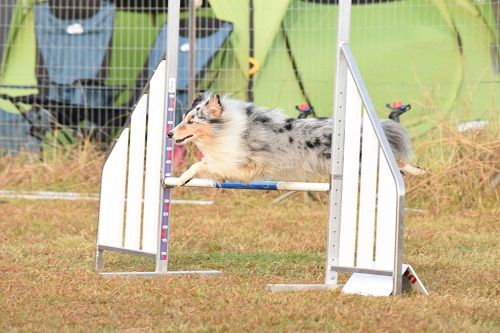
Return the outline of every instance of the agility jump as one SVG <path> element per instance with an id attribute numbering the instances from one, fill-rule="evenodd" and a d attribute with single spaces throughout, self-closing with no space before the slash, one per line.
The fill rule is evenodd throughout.
<path id="1" fill-rule="evenodd" d="M 246 184 L 230 182 L 215 182 L 204 179 L 192 179 L 184 186 L 238 189 L 329 192 L 328 228 L 324 284 L 291 284 L 267 285 L 272 291 L 329 289 L 338 288 L 338 272 L 352 273 L 342 292 L 381 296 L 396 295 L 410 287 L 427 295 L 426 290 L 411 267 L 403 264 L 403 233 L 405 188 L 401 174 L 348 44 L 349 36 L 351 1 L 340 0 L 339 13 L 333 120 L 334 127 L 331 148 L 331 171 L 329 183 L 316 183 L 259 181 Z M 104 250 L 156 258 L 155 272 L 101 272 L 102 276 L 137 276 L 188 275 L 192 274 L 215 275 L 222 273 L 214 270 L 192 271 L 168 271 L 170 218 L 170 194 L 174 187 L 179 185 L 179 179 L 172 177 L 173 143 L 167 135 L 174 127 L 180 0 L 169 0 L 167 52 L 167 61 L 161 62 L 107 158 L 103 166 L 96 254 L 96 266 L 99 271 L 104 270 Z M 344 142 L 349 142 L 349 148 L 344 150 Z"/>

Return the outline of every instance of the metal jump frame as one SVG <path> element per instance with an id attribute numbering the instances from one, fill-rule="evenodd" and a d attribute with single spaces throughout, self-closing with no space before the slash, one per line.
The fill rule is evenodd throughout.
<path id="1" fill-rule="evenodd" d="M 276 285 L 267 285 L 270 290 L 330 289 L 338 287 L 338 272 L 364 273 L 385 276 L 392 276 L 393 284 L 392 295 L 399 295 L 402 290 L 402 271 L 404 198 L 405 192 L 403 180 L 377 117 L 374 107 L 350 49 L 349 44 L 351 0 L 339 0 L 339 7 L 337 49 L 337 62 L 335 80 L 335 104 L 332 118 L 334 122 L 332 152 L 332 163 L 330 183 L 268 182 L 254 182 L 246 184 L 228 182 L 216 183 L 208 180 L 194 179 L 185 185 L 191 187 L 206 187 L 238 189 L 304 191 L 330 191 L 326 266 L 324 284 Z M 339 265 L 339 247 L 340 235 L 344 157 L 344 146 L 347 90 L 349 73 L 351 75 L 371 124 L 396 186 L 396 217 L 394 259 L 392 270 L 379 270 L 355 267 L 350 265 Z M 162 140 L 163 144 L 161 174 L 163 179 L 159 184 L 161 196 L 159 211 L 157 253 L 148 253 L 98 244 L 96 265 L 99 270 L 103 267 L 103 251 L 108 250 L 156 258 L 155 272 L 135 272 L 101 273 L 106 276 L 117 275 L 150 277 L 160 275 L 185 275 L 192 274 L 215 275 L 221 272 L 212 270 L 202 271 L 168 271 L 168 249 L 170 229 L 170 200 L 171 188 L 177 184 L 177 179 L 172 177 L 173 143 L 166 135 L 174 126 L 174 121 L 176 94 L 177 56 L 179 30 L 180 0 L 168 0 L 168 24 L 167 57 Z"/>

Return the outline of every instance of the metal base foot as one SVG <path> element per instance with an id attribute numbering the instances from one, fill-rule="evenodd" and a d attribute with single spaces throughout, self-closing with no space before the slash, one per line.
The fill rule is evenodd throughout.
<path id="1" fill-rule="evenodd" d="M 142 278 L 148 278 L 170 276 L 177 276 L 200 275 L 204 275 L 208 276 L 221 275 L 222 273 L 221 271 L 213 270 L 206 270 L 204 271 L 169 271 L 164 273 L 156 272 L 104 272 L 98 273 L 102 276 L 107 278 L 112 277 L 127 277 L 135 278 L 133 277 Z"/>
<path id="2" fill-rule="evenodd" d="M 95 269 L 98 271 L 103 269 L 104 267 L 104 263 L 103 252 L 104 250 L 98 248 L 96 252 L 96 262 Z"/>
<path id="3" fill-rule="evenodd" d="M 273 292 L 292 291 L 299 291 L 320 290 L 331 290 L 336 289 L 340 287 L 339 285 L 315 284 L 268 284 L 267 287 L 268 290 Z"/>

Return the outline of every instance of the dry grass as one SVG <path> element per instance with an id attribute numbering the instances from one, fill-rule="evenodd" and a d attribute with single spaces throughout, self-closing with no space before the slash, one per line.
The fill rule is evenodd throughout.
<path id="1" fill-rule="evenodd" d="M 416 146 L 416 154 L 420 163 L 429 173 L 422 177 L 407 178 L 408 200 L 412 206 L 424 206 L 435 211 L 441 211 L 472 208 L 477 209 L 489 209 L 498 208 L 500 193 L 498 184 L 494 185 L 494 179 L 500 175 L 500 139 L 498 126 L 491 126 L 488 131 L 470 132 L 461 134 L 445 125 L 441 124 L 430 138 L 419 139 Z"/>
<path id="2" fill-rule="evenodd" d="M 99 188 L 100 176 L 100 171 L 104 158 L 104 153 L 96 148 L 86 140 L 83 144 L 67 150 L 61 148 L 53 151 L 51 155 L 40 158 L 39 155 L 23 153 L 15 157 L 6 157 L 0 158 L 0 189 L 55 190 L 60 191 L 97 192 Z"/>
<path id="3" fill-rule="evenodd" d="M 221 269 L 225 274 L 219 278 L 161 278 L 149 280 L 103 279 L 93 272 L 98 203 L 92 202 L 39 202 L 13 201 L 0 203 L 0 331 L 115 331 L 138 332 L 161 331 L 320 331 L 393 332 L 402 331 L 491 332 L 500 330 L 499 292 L 498 189 L 488 185 L 494 172 L 498 172 L 498 138 L 492 134 L 461 136 L 443 129 L 443 137 L 422 142 L 416 146 L 420 162 L 430 172 L 420 179 L 408 179 L 409 205 L 425 212 L 407 214 L 405 233 L 405 261 L 414 265 L 432 295 L 427 297 L 409 294 L 396 298 L 379 298 L 341 295 L 338 291 L 271 294 L 264 289 L 267 282 L 321 282 L 323 274 L 326 210 L 325 200 L 305 203 L 299 195 L 277 206 L 269 203 L 278 193 L 181 189 L 175 192 L 178 198 L 214 198 L 217 205 L 204 207 L 174 206 L 171 241 L 171 269 Z M 69 154 L 64 161 L 41 162 L 22 158 L 0 160 L 0 188 L 8 188 L 97 191 L 102 155 L 87 146 L 78 154 Z M 106 265 L 119 270 L 152 268 L 152 261 L 109 254 Z"/>

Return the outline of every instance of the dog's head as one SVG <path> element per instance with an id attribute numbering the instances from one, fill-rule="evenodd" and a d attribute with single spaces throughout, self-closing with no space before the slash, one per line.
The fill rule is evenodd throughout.
<path id="1" fill-rule="evenodd" d="M 209 141 L 214 138 L 214 125 L 220 123 L 220 120 L 223 110 L 220 96 L 203 93 L 202 92 L 194 101 L 190 109 L 184 114 L 182 122 L 175 127 L 172 131 L 168 133 L 168 137 L 174 140 L 178 144 L 183 144 L 192 141 Z"/>

